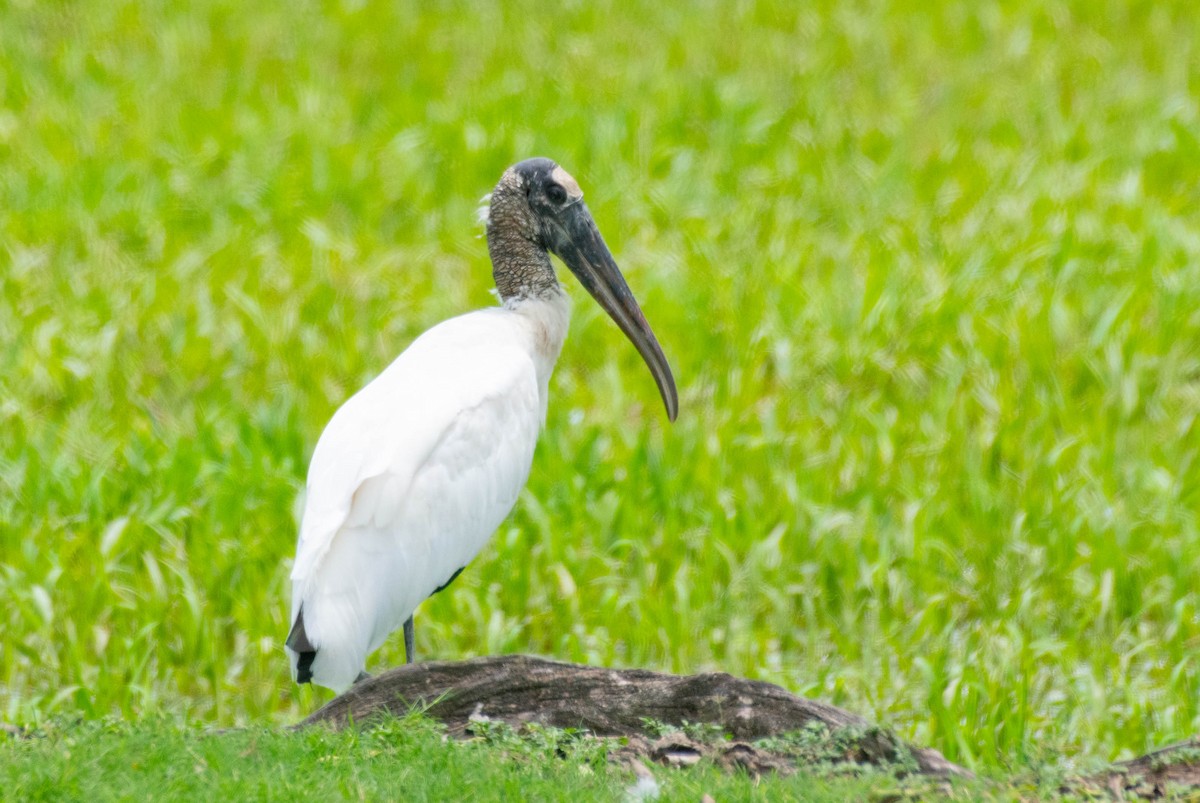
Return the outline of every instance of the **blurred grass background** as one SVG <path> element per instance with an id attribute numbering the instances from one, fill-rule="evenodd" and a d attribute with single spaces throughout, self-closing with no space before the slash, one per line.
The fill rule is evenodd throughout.
<path id="1" fill-rule="evenodd" d="M 860 712 L 972 766 L 1033 765 L 1052 752 L 1107 760 L 1194 734 L 1200 727 L 1200 436 L 1200 85 L 1199 14 L 1191 2 L 793 2 L 504 4 L 328 2 L 22 2 L 0 5 L 0 704 L 4 721 L 169 711 L 220 724 L 292 721 L 325 695 L 290 685 L 283 653 L 295 504 L 313 444 L 334 409 L 432 323 L 491 301 L 491 275 L 473 209 L 510 162 L 548 155 L 574 173 L 670 358 L 681 386 L 681 418 L 670 427 L 637 353 L 570 278 L 576 309 L 530 483 L 514 515 L 454 586 L 418 612 L 418 653 L 442 659 L 508 651 L 687 672 L 715 669 L 761 678 Z M 398 638 L 373 657 L 374 670 L 403 660 Z"/>

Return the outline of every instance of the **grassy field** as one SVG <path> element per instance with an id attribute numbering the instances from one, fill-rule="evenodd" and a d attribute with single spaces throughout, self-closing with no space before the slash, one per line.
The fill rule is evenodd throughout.
<path id="1" fill-rule="evenodd" d="M 136 723 L 94 722 L 64 730 L 50 729 L 0 765 L 1 796 L 18 801 L 107 800 L 373 800 L 438 801 L 472 799 L 533 800 L 645 800 L 697 802 L 706 794 L 722 801 L 759 801 L 800 800 L 827 803 L 866 799 L 870 794 L 926 799 L 940 788 L 930 781 L 897 780 L 882 773 L 860 777 L 765 776 L 758 783 L 705 766 L 658 773 L 653 781 L 632 782 L 632 774 L 613 770 L 598 743 L 559 732 L 544 732 L 531 739 L 514 739 L 510 732 L 468 742 L 445 742 L 440 729 L 420 717 L 385 722 L 371 731 L 334 733 L 322 728 L 299 734 L 258 727 L 227 734 L 212 734 L 159 716 Z M 1017 800 L 993 784 L 977 781 L 958 785 L 949 799 Z"/>
<path id="2" fill-rule="evenodd" d="M 683 402 L 671 426 L 634 350 L 570 278 L 576 310 L 530 482 L 513 516 L 453 587 L 418 611 L 418 652 L 444 659 L 510 651 L 686 672 L 722 668 L 850 708 L 977 769 L 1117 758 L 1200 731 L 1200 50 L 1193 2 L 819 2 L 506 4 L 502 7 L 345 2 L 25 3 L 0 5 L 0 673 L 0 720 L 17 723 L 169 713 L 190 722 L 261 727 L 293 721 L 326 697 L 291 685 L 282 651 L 297 499 L 314 442 L 334 409 L 433 322 L 492 301 L 490 272 L 473 209 L 510 162 L 551 155 L 575 175 L 677 373 Z M 402 660 L 399 638 L 373 657 L 374 670 Z"/>

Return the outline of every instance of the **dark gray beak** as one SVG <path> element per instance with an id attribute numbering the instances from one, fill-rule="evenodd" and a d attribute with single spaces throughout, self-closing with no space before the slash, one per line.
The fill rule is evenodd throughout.
<path id="1" fill-rule="evenodd" d="M 562 259 L 584 287 L 616 323 L 637 349 L 653 375 L 665 405 L 669 420 L 674 421 L 678 411 L 677 391 L 672 373 L 659 344 L 601 235 L 585 203 L 579 200 L 555 216 L 547 227 L 550 231 L 549 248 Z"/>

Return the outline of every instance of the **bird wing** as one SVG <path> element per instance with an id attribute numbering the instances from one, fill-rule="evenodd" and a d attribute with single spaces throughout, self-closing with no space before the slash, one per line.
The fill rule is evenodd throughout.
<path id="1" fill-rule="evenodd" d="M 503 310 L 484 310 L 446 321 L 420 336 L 389 368 L 339 408 L 320 438 L 310 466 L 304 514 L 293 572 L 293 622 L 303 602 L 306 634 L 319 653 L 314 671 L 345 675 L 353 682 L 367 655 L 430 594 L 477 553 L 510 510 L 526 480 L 542 418 L 537 373 L 530 352 L 528 334 L 516 317 Z M 333 668 L 334 655 L 321 652 L 346 655 L 347 667 Z"/>

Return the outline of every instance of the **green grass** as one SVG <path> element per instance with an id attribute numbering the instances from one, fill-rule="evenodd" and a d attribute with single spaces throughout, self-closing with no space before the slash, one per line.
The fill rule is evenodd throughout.
<path id="1" fill-rule="evenodd" d="M 419 717 L 385 721 L 370 730 L 333 732 L 321 727 L 298 734 L 260 727 L 219 735 L 153 716 L 136 724 L 98 721 L 82 725 L 49 728 L 35 738 L 0 745 L 0 786 L 6 799 L 26 801 L 99 800 L 460 800 L 639 800 L 628 793 L 636 785 L 631 773 L 608 764 L 606 745 L 559 731 L 541 731 L 522 738 L 510 733 L 462 742 L 446 740 L 440 727 Z M 823 803 L 865 799 L 874 792 L 921 800 L 943 791 L 953 800 L 1017 800 L 1010 791 L 988 782 L 962 782 L 952 789 L 924 779 L 897 779 L 883 772 L 861 775 L 825 773 L 764 777 L 756 781 L 743 774 L 727 774 L 707 762 L 684 771 L 655 767 L 653 783 L 659 801 L 698 801 L 706 793 L 721 801 L 799 800 Z"/>
<path id="2" fill-rule="evenodd" d="M 293 721 L 326 697 L 290 685 L 282 652 L 296 499 L 312 447 L 329 415 L 421 331 L 444 317 L 489 303 L 490 274 L 473 209 L 509 163 L 534 154 L 555 157 L 575 175 L 673 364 L 682 391 L 679 422 L 667 426 L 652 381 L 632 348 L 569 278 L 576 310 L 530 482 L 514 515 L 452 588 L 418 611 L 418 652 L 443 659 L 509 651 L 688 672 L 722 668 L 848 707 L 975 768 L 1026 767 L 1060 752 L 1080 761 L 1116 759 L 1200 730 L 1200 204 L 1199 15 L 1193 2 L 746 2 L 670 8 L 666 3 L 509 3 L 500 8 L 344 2 L 25 2 L 0 6 L 0 664 L 0 719 L 19 723 L 168 712 L 194 722 L 261 727 Z M 399 638 L 372 658 L 374 670 L 401 660 Z"/>

